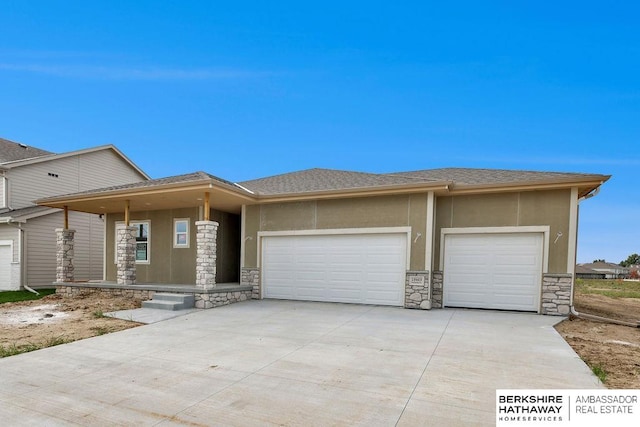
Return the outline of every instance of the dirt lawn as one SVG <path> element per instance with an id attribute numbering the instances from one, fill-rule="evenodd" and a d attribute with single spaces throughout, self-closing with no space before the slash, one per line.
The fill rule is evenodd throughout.
<path id="1" fill-rule="evenodd" d="M 38 300 L 6 303 L 0 304 L 0 347 L 16 347 L 32 345 L 42 346 L 53 340 L 73 341 L 139 326 L 138 323 L 104 317 L 101 313 L 140 307 L 140 303 L 124 297 L 112 297 L 104 295 L 91 295 L 75 298 L 66 298 L 53 294 Z"/>
<path id="2" fill-rule="evenodd" d="M 605 387 L 612 389 L 640 389 L 640 328 L 635 328 L 580 319 L 564 321 L 557 325 L 556 329 L 588 365 L 601 368 L 606 374 Z M 634 322 L 640 321 L 640 298 L 612 298 L 602 295 L 577 293 L 575 297 L 576 310 L 580 313 L 585 313 Z"/>

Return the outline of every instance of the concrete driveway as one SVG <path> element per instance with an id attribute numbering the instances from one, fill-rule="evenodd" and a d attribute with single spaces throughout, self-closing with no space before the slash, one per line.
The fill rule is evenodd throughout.
<path id="1" fill-rule="evenodd" d="M 561 319 L 539 315 L 473 310 L 441 310 L 423 311 L 386 307 L 265 300 L 247 302 L 210 310 L 205 310 L 162 322 L 0 360 L 0 419 L 4 425 L 155 425 L 168 426 L 233 425 L 237 426 L 292 425 L 366 425 L 370 426 L 461 425 L 495 425 L 495 388 L 601 388 L 599 381 L 552 327 Z"/>

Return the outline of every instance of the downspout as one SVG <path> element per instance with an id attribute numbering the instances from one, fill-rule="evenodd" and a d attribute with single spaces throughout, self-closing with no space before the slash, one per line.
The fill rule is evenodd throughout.
<path id="1" fill-rule="evenodd" d="M 570 310 L 571 315 L 581 319 L 597 321 L 607 323 L 609 323 L 626 326 L 637 328 L 640 328 L 640 320 L 636 321 L 636 323 L 624 321 L 616 319 L 607 318 L 583 313 L 580 313 L 576 311 L 573 305 L 571 305 Z"/>
<path id="2" fill-rule="evenodd" d="M 573 302 L 574 296 L 572 291 L 571 297 L 570 308 L 570 314 L 575 317 L 583 319 L 615 324 L 637 328 L 640 328 L 640 320 L 636 321 L 636 323 L 630 322 L 598 316 L 582 313 L 577 312 L 574 306 Z M 591 192 L 582 197 L 578 199 L 578 204 L 583 201 L 593 197 L 597 195 L 600 191 L 600 186 L 599 186 Z"/>

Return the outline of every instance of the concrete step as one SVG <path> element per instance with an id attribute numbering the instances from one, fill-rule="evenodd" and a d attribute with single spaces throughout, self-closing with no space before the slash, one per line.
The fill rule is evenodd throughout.
<path id="1" fill-rule="evenodd" d="M 177 302 L 183 302 L 196 301 L 193 295 L 184 294 L 168 293 L 164 293 L 156 292 L 153 297 L 153 300 L 157 300 Z"/>
<path id="2" fill-rule="evenodd" d="M 192 295 L 163 293 L 156 293 L 152 300 L 144 301 L 142 303 L 142 308 L 150 308 L 174 311 L 192 308 L 195 306 L 195 297 Z"/>

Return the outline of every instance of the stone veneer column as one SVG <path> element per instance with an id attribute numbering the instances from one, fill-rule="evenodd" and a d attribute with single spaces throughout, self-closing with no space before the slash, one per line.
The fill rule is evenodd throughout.
<path id="1" fill-rule="evenodd" d="M 443 271 L 434 271 L 432 278 L 432 308 L 442 308 L 443 304 Z"/>
<path id="2" fill-rule="evenodd" d="M 196 221 L 197 258 L 196 263 L 196 285 L 206 289 L 210 289 L 215 288 L 216 264 L 217 254 L 216 256 L 217 231 L 219 223 L 212 221 Z"/>
<path id="3" fill-rule="evenodd" d="M 74 238 L 75 230 L 60 228 L 56 228 L 57 241 L 56 254 L 56 259 L 57 263 L 56 270 L 56 282 L 69 282 L 74 281 L 74 267 L 73 263 L 74 253 Z"/>
<path id="4" fill-rule="evenodd" d="M 405 308 L 418 309 L 431 309 L 431 298 L 429 286 L 429 271 L 407 271 L 405 282 Z"/>
<path id="5" fill-rule="evenodd" d="M 556 315 L 565 316 L 570 313 L 571 296 L 573 275 L 569 274 L 558 274 L 548 273 L 543 275 L 542 292 L 541 304 L 542 308 L 541 313 L 547 315 Z"/>
<path id="6" fill-rule="evenodd" d="M 137 229 L 133 226 L 128 226 L 124 227 L 118 227 L 117 232 L 116 249 L 117 253 L 116 257 L 117 261 L 117 284 L 124 285 L 133 285 L 136 281 L 136 235 Z"/>
<path id="7" fill-rule="evenodd" d="M 252 286 L 252 299 L 261 299 L 260 276 L 260 268 L 243 267 L 241 270 L 241 275 L 240 284 L 243 285 Z"/>

